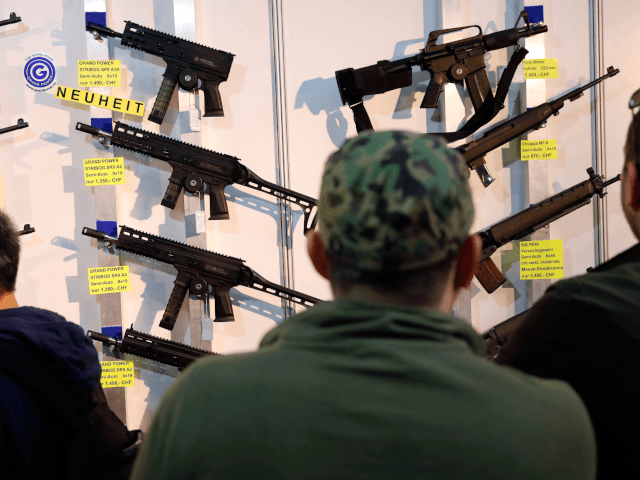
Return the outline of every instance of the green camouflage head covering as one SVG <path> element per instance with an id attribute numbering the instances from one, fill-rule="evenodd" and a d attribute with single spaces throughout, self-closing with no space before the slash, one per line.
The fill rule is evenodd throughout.
<path id="1" fill-rule="evenodd" d="M 319 232 L 327 255 L 359 270 L 372 272 L 415 269 L 436 263 L 456 252 L 467 238 L 474 214 L 466 166 L 457 152 L 449 148 L 435 136 L 398 131 L 377 132 L 369 131 L 346 141 L 339 150 L 330 156 L 325 166 L 319 203 Z"/>

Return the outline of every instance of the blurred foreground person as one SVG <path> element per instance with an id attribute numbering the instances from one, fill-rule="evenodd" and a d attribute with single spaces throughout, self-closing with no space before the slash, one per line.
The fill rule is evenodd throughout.
<path id="1" fill-rule="evenodd" d="M 485 361 L 483 342 L 472 328 L 449 314 L 460 289 L 468 288 L 478 264 L 481 246 L 479 237 L 468 235 L 474 214 L 465 165 L 457 154 L 434 137 L 398 132 L 368 132 L 346 142 L 326 163 L 319 203 L 319 231 L 310 233 L 308 247 L 315 268 L 330 281 L 335 297 L 289 319 L 268 333 L 255 353 L 199 360 L 190 366 L 163 399 L 133 470 L 135 479 L 449 479 L 593 479 L 595 472 L 593 436 L 587 413 L 577 395 L 563 382 L 541 380 Z"/>
<path id="2" fill-rule="evenodd" d="M 4 480 L 112 479 L 128 478 L 137 444 L 137 432 L 130 432 L 109 408 L 100 383 L 101 370 L 96 349 L 80 327 L 49 311 L 31 307 L 18 307 L 14 294 L 19 261 L 20 243 L 14 226 L 6 215 L 0 212 L 0 476 Z"/>
<path id="3" fill-rule="evenodd" d="M 640 478 L 640 464 L 637 459 L 640 448 L 640 306 L 640 243 L 596 268 L 593 272 L 554 283 L 532 308 L 499 352 L 496 361 L 541 377 L 566 380 L 577 391 L 588 409 L 595 433 L 598 452 L 598 479 Z M 640 240 L 640 184 L 639 180 L 640 150 L 640 114 L 635 114 L 628 132 L 621 183 L 623 212 L 635 236 Z M 640 106 L 640 89 L 634 96 L 632 107 Z"/>

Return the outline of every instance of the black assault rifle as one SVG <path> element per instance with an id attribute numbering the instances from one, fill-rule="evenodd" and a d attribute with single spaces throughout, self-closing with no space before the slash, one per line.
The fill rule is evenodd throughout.
<path id="1" fill-rule="evenodd" d="M 98 341 L 121 353 L 125 353 L 160 362 L 172 366 L 177 367 L 180 371 L 197 359 L 203 356 L 218 355 L 222 354 L 210 352 L 173 341 L 164 339 L 140 332 L 129 328 L 124 332 L 122 340 L 97 332 L 88 330 L 87 336 L 94 341 Z"/>
<path id="2" fill-rule="evenodd" d="M 30 125 L 26 122 L 21 118 L 20 117 L 17 124 L 9 127 L 1 128 L 0 130 L 0 134 L 2 134 L 28 127 Z"/>
<path id="3" fill-rule="evenodd" d="M 220 83 L 227 80 L 233 60 L 233 54 L 208 47 L 167 34 L 127 21 L 124 32 L 121 34 L 99 24 L 88 22 L 86 28 L 98 41 L 102 35 L 121 38 L 121 44 L 162 58 L 167 64 L 162 83 L 151 113 L 148 118 L 155 123 L 162 124 L 177 82 L 183 90 L 192 91 L 199 88 L 205 93 L 205 116 L 224 116 L 222 103 L 218 88 Z"/>
<path id="4" fill-rule="evenodd" d="M 350 68 L 336 71 L 336 78 L 343 105 L 348 103 L 353 112 L 358 132 L 372 128 L 371 122 L 363 103 L 363 96 L 381 93 L 412 85 L 412 66 L 419 66 L 421 70 L 430 71 L 431 79 L 420 108 L 437 108 L 439 97 L 446 83 L 465 81 L 476 113 L 458 132 L 452 132 L 442 135 L 449 142 L 467 137 L 489 121 L 503 108 L 508 89 L 518 65 L 528 52 L 519 48 L 519 39 L 547 32 L 548 27 L 541 24 L 530 24 L 527 12 L 523 10 L 520 14 L 513 29 L 505 30 L 483 36 L 482 29 L 477 25 L 433 31 L 429 35 L 426 45 L 417 55 L 394 61 L 383 60 L 374 65 L 357 69 Z M 485 57 L 486 52 L 504 48 L 517 45 L 517 49 L 502 77 L 495 98 L 490 87 L 486 70 Z M 438 39 L 443 35 L 464 30 L 468 28 L 477 28 L 479 33 L 475 36 L 453 42 L 437 45 Z M 518 28 L 519 19 L 524 19 L 525 26 Z"/>
<path id="5" fill-rule="evenodd" d="M 527 310 L 502 322 L 487 330 L 481 334 L 487 345 L 487 357 L 490 359 L 495 358 L 499 350 L 507 341 L 510 336 L 522 322 L 529 310 Z M 605 271 L 623 264 L 640 261 L 640 243 L 595 268 L 591 267 L 587 269 L 588 273 Z"/>
<path id="6" fill-rule="evenodd" d="M 526 133 L 531 130 L 539 128 L 553 115 L 558 115 L 566 101 L 574 101 L 583 96 L 586 90 L 619 73 L 619 69 L 609 67 L 606 74 L 584 86 L 575 89 L 555 100 L 540 105 L 526 112 L 505 121 L 490 129 L 481 137 L 457 148 L 470 169 L 476 171 L 485 187 L 494 181 L 486 166 L 485 155 L 489 152 Z"/>
<path id="7" fill-rule="evenodd" d="M 83 228 L 82 234 L 103 241 L 110 252 L 114 254 L 113 247 L 172 265 L 178 272 L 174 288 L 159 326 L 172 331 L 187 291 L 205 301 L 205 316 L 208 316 L 208 303 L 210 295 L 215 299 L 215 321 L 220 322 L 234 321 L 229 289 L 241 285 L 259 290 L 309 308 L 321 300 L 270 282 L 244 264 L 243 260 L 198 248 L 122 226 L 118 238 L 108 236 L 103 232 L 89 228 Z"/>
<path id="8" fill-rule="evenodd" d="M 30 234 L 35 232 L 35 228 L 31 227 L 30 224 L 25 224 L 23 228 L 23 230 L 17 232 L 16 235 L 20 236 Z"/>
<path id="9" fill-rule="evenodd" d="M 304 233 L 316 226 L 316 215 L 310 220 L 311 212 L 317 207 L 317 200 L 266 181 L 241 164 L 238 158 L 209 150 L 117 122 L 113 134 L 101 130 L 95 127 L 78 122 L 75 129 L 98 137 L 100 142 L 105 146 L 109 144 L 169 162 L 173 170 L 161 205 L 174 209 L 184 186 L 189 193 L 204 192 L 210 195 L 210 220 L 228 219 L 229 215 L 224 190 L 227 186 L 235 183 L 249 187 L 297 204 L 302 208 L 304 216 Z"/>
<path id="10" fill-rule="evenodd" d="M 13 12 L 10 13 L 10 17 L 9 19 L 0 21 L 0 26 L 3 26 L 16 23 L 21 22 L 21 17 L 19 17 Z"/>
<path id="11" fill-rule="evenodd" d="M 476 277 L 486 291 L 492 293 L 505 282 L 505 278 L 490 257 L 500 247 L 514 240 L 518 240 L 534 232 L 548 224 L 591 202 L 591 198 L 597 194 L 602 198 L 606 195 L 604 188 L 620 180 L 620 174 L 605 182 L 601 176 L 595 174 L 593 168 L 588 168 L 587 172 L 590 178 L 562 192 L 548 198 L 478 233 L 482 240 L 482 255 Z"/>

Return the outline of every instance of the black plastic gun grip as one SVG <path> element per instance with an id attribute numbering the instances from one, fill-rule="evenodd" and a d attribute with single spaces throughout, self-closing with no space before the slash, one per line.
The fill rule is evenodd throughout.
<path id="1" fill-rule="evenodd" d="M 215 322 L 228 322 L 235 321 L 229 292 L 231 287 L 230 285 L 223 287 L 215 287 L 214 293 L 215 307 Z"/>
<path id="2" fill-rule="evenodd" d="M 224 116 L 223 106 L 219 90 L 219 85 L 224 80 L 220 78 L 216 80 L 209 80 L 204 82 L 204 101 L 205 110 L 204 117 L 219 117 Z"/>
<path id="3" fill-rule="evenodd" d="M 444 85 L 447 81 L 446 72 L 440 72 L 431 75 L 433 75 L 429 84 L 424 98 L 421 104 L 420 108 L 438 108 L 438 102 L 440 95 L 444 89 Z"/>
<path id="4" fill-rule="evenodd" d="M 226 198 L 224 194 L 224 188 L 229 184 L 223 183 L 210 185 L 210 215 L 209 220 L 226 220 L 230 218 Z"/>

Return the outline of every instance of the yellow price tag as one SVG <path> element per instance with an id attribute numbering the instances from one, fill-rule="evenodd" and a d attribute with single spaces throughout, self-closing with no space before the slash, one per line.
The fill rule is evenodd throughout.
<path id="1" fill-rule="evenodd" d="M 115 157 L 111 158 L 84 159 L 84 170 L 85 186 L 116 185 L 125 183 L 124 166 L 124 161 L 123 157 Z"/>
<path id="2" fill-rule="evenodd" d="M 100 381 L 103 388 L 124 387 L 129 387 L 134 385 L 134 364 L 130 361 L 101 361 L 102 372 Z"/>
<path id="3" fill-rule="evenodd" d="M 95 107 L 142 116 L 144 115 L 145 103 L 122 98 L 99 94 L 83 90 L 61 86 L 57 86 L 55 96 L 57 98 Z"/>
<path id="4" fill-rule="evenodd" d="M 542 160 L 557 159 L 557 140 L 553 139 L 554 140 L 521 140 L 521 157 L 522 161 L 537 160 Z"/>
<path id="5" fill-rule="evenodd" d="M 520 242 L 520 279 L 529 280 L 541 279 L 564 278 L 563 265 L 563 254 L 562 239 L 558 240 L 551 240 Z"/>
<path id="6" fill-rule="evenodd" d="M 524 73 L 525 79 L 537 79 L 558 78 L 558 59 L 554 58 L 546 58 L 544 59 L 532 59 L 523 61 Z"/>
<path id="7" fill-rule="evenodd" d="M 89 268 L 88 271 L 90 294 L 98 294 L 124 292 L 130 290 L 129 270 L 129 266 L 119 266 L 115 267 L 111 267 Z"/>
<path id="8" fill-rule="evenodd" d="M 78 85 L 81 87 L 121 87 L 121 68 L 119 60 L 78 60 Z"/>

